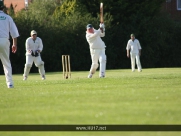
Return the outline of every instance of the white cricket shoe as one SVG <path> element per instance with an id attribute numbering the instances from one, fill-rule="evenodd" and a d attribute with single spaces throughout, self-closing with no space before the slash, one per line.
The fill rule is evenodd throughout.
<path id="1" fill-rule="evenodd" d="M 102 78 L 106 77 L 105 76 L 105 72 L 101 72 L 100 74 L 99 72 L 99 77 Z"/>
<path id="2" fill-rule="evenodd" d="M 42 80 L 45 80 L 46 79 L 44 74 L 42 77 Z"/>
<path id="3" fill-rule="evenodd" d="M 27 76 L 24 76 L 23 79 L 24 81 L 27 80 Z"/>
<path id="4" fill-rule="evenodd" d="M 14 86 L 12 85 L 8 85 L 8 88 L 14 88 Z"/>
<path id="5" fill-rule="evenodd" d="M 98 77 L 103 78 L 106 76 L 102 75 Z"/>
<path id="6" fill-rule="evenodd" d="M 138 72 L 142 72 L 142 70 L 138 70 Z"/>
<path id="7" fill-rule="evenodd" d="M 88 78 L 92 78 L 93 74 L 89 74 L 88 77 Z"/>

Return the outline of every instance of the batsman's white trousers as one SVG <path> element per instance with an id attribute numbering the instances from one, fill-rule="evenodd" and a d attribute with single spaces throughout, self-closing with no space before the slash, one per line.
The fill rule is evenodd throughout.
<path id="1" fill-rule="evenodd" d="M 0 58 L 3 65 L 5 75 L 6 79 L 7 86 L 12 85 L 13 85 L 12 74 L 12 70 L 11 63 L 9 59 L 10 49 L 10 43 L 8 39 L 6 38 L 0 38 Z"/>
<path id="2" fill-rule="evenodd" d="M 39 68 L 39 72 L 41 76 L 45 75 L 44 64 L 44 63 L 41 58 L 41 56 L 39 56 L 35 57 L 31 55 L 27 55 L 26 58 L 26 62 L 24 70 L 24 72 L 23 76 L 26 76 L 27 77 L 34 61 L 35 64 L 37 68 L 38 67 Z"/>
<path id="3" fill-rule="evenodd" d="M 138 70 L 139 71 L 143 70 L 142 69 L 140 61 L 140 57 L 138 53 L 130 53 L 131 59 L 131 63 L 132 71 L 136 70 L 135 69 L 135 60 L 136 58 L 136 62 Z"/>
<path id="4" fill-rule="evenodd" d="M 99 66 L 98 62 L 98 60 L 100 64 L 99 75 L 100 76 L 105 76 L 106 62 L 106 60 L 105 49 L 90 49 L 91 56 L 92 62 L 91 68 L 90 70 L 90 74 L 94 74 L 96 71 L 96 70 L 98 67 Z"/>

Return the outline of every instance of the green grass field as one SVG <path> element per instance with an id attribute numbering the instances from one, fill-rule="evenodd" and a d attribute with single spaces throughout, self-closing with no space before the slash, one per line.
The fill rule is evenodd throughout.
<path id="1" fill-rule="evenodd" d="M 29 77 L 27 81 L 22 81 L 22 74 L 14 75 L 13 76 L 15 88 L 9 89 L 6 87 L 4 74 L 0 76 L 0 124 L 111 124 L 181 124 L 181 68 L 160 68 L 156 69 L 143 69 L 143 72 L 133 72 L 129 69 L 107 70 L 106 78 L 98 78 L 98 71 L 91 80 L 87 78 L 88 72 L 72 72 L 72 79 L 63 79 L 62 72 L 46 73 L 46 80 L 42 81 L 38 73 L 34 74 L 30 73 Z M 122 135 L 131 136 L 176 136 L 181 135 L 181 132 L 96 132 L 92 132 L 87 132 L 0 132 L 0 136 L 57 136 L 61 135 L 66 136 L 66 135 L 87 136 L 118 136 Z"/>

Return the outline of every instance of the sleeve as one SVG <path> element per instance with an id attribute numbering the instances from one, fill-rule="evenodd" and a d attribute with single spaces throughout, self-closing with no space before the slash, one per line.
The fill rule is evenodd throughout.
<path id="1" fill-rule="evenodd" d="M 39 43 L 38 50 L 42 51 L 43 49 L 43 44 L 41 38 L 39 38 Z"/>
<path id="2" fill-rule="evenodd" d="M 10 28 L 10 34 L 12 38 L 14 38 L 19 37 L 19 33 L 17 28 L 13 20 L 9 15 L 8 18 L 9 16 Z"/>
<path id="3" fill-rule="evenodd" d="M 25 43 L 25 47 L 26 51 L 31 50 L 30 47 L 28 38 Z"/>

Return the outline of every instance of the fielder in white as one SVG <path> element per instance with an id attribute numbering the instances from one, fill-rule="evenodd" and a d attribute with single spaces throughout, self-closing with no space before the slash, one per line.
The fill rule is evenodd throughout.
<path id="1" fill-rule="evenodd" d="M 127 57 L 129 58 L 131 54 L 131 64 L 132 72 L 136 71 L 135 70 L 135 59 L 136 57 L 136 62 L 139 73 L 140 71 L 141 73 L 142 69 L 140 61 L 141 51 L 141 46 L 138 40 L 136 38 L 135 40 L 135 35 L 133 34 L 131 34 L 131 39 L 128 41 L 126 49 L 127 51 Z"/>
<path id="2" fill-rule="evenodd" d="M 3 12 L 4 6 L 4 4 L 2 0 L 0 0 L 0 58 L 2 62 L 6 79 L 6 83 L 8 88 L 13 88 L 14 86 L 12 76 L 12 70 L 11 63 L 9 59 L 10 51 L 10 47 L 9 34 L 9 32 L 11 36 L 13 41 L 12 50 L 13 53 L 16 53 L 17 49 L 17 38 L 19 35 L 17 28 L 12 18 L 8 15 Z"/>
<path id="3" fill-rule="evenodd" d="M 43 81 L 44 79 L 45 81 L 45 76 L 44 63 L 41 58 L 40 53 L 43 49 L 43 46 L 41 38 L 37 37 L 37 32 L 34 30 L 32 30 L 30 35 L 32 36 L 28 38 L 27 39 L 25 44 L 26 48 L 26 63 L 24 69 L 23 80 L 27 80 L 29 73 L 33 63 L 34 62 L 36 67 L 38 67 L 40 75 L 41 75 Z"/>
<path id="4" fill-rule="evenodd" d="M 100 64 L 99 75 L 100 78 L 104 78 L 105 76 L 106 62 L 105 47 L 106 47 L 104 42 L 102 41 L 101 37 L 104 37 L 105 35 L 105 28 L 103 22 L 102 24 L 101 22 L 100 27 L 98 30 L 94 29 L 92 25 L 90 24 L 87 25 L 86 37 L 88 44 L 89 42 L 90 51 L 92 62 L 91 69 L 90 67 L 90 72 L 88 76 L 88 78 L 92 78 L 92 77 L 99 65 L 98 62 L 98 60 Z"/>

